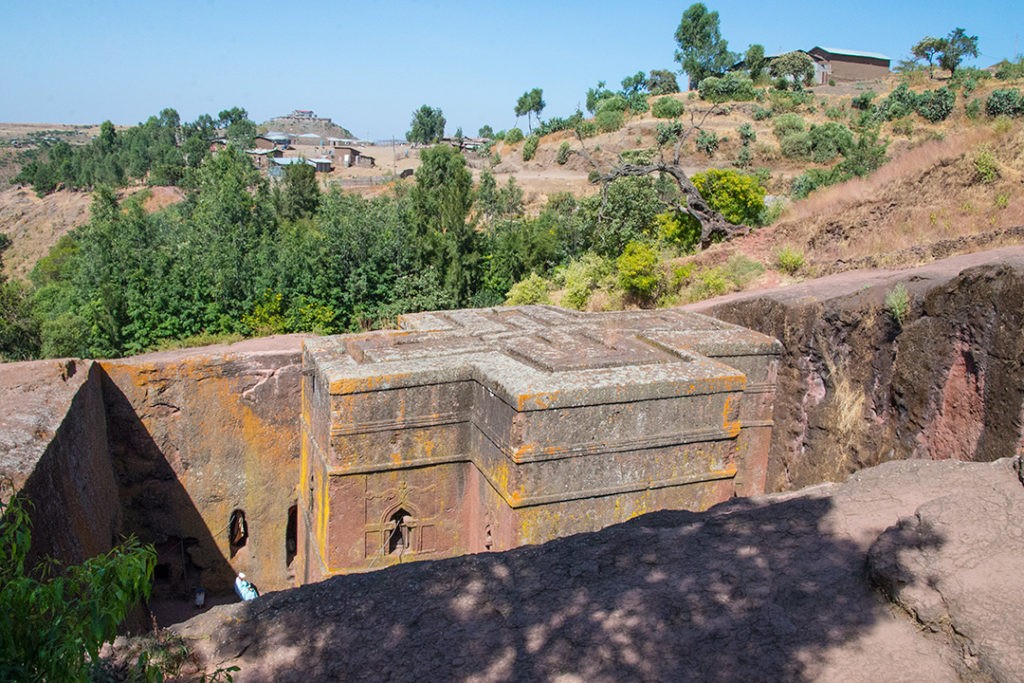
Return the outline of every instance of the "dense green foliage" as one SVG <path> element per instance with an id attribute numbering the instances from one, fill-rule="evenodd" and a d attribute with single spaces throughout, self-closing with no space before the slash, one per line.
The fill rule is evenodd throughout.
<path id="1" fill-rule="evenodd" d="M 994 117 L 999 116 L 1006 116 L 1015 117 L 1024 116 L 1024 97 L 1018 89 L 1003 89 L 995 90 L 990 94 L 985 103 L 986 113 L 990 116 Z"/>
<path id="2" fill-rule="evenodd" d="M 9 485 L 0 484 L 0 524 L 0 681 L 48 681 L 52 683 L 89 680 L 90 664 L 99 661 L 99 650 L 104 643 L 112 642 L 117 633 L 117 628 L 136 604 L 150 594 L 150 579 L 156 560 L 156 552 L 132 539 L 105 554 L 94 557 L 77 566 L 57 567 L 50 565 L 31 567 L 26 565 L 31 539 L 29 515 L 19 496 L 12 497 Z"/>
<path id="3" fill-rule="evenodd" d="M 674 56 L 689 77 L 691 89 L 708 77 L 721 75 L 733 63 L 737 60 L 737 55 L 729 51 L 727 41 L 721 37 L 719 25 L 719 14 L 715 11 L 709 11 L 703 3 L 695 3 L 685 10 L 675 34 L 676 43 L 679 47 Z"/>
<path id="4" fill-rule="evenodd" d="M 197 168 L 208 155 L 211 143 L 220 135 L 224 135 L 231 145 L 244 149 L 251 146 L 256 129 L 244 109 L 234 108 L 220 112 L 216 120 L 207 115 L 200 116 L 195 122 L 182 124 L 176 110 L 168 108 L 139 125 L 119 131 L 108 121 L 102 123 L 99 135 L 87 145 L 73 146 L 59 141 L 47 150 L 46 158 L 31 161 L 23 166 L 15 181 L 31 185 L 42 196 L 62 186 L 71 189 L 92 189 L 100 185 L 120 186 L 129 181 L 145 180 L 152 185 L 186 185 L 191 171 Z"/>
<path id="5" fill-rule="evenodd" d="M 1012 61 L 1005 59 L 1001 61 L 996 65 L 995 78 L 1001 80 L 1019 80 L 1024 79 L 1024 57 L 1018 56 L 1017 61 Z"/>
<path id="6" fill-rule="evenodd" d="M 522 151 L 522 157 L 523 161 L 530 161 L 534 156 L 538 147 L 540 139 L 538 135 L 530 135 L 524 144 Z"/>
<path id="7" fill-rule="evenodd" d="M 434 108 L 425 104 L 413 112 L 410 130 L 405 134 L 408 142 L 421 144 L 431 144 L 443 139 L 446 121 L 440 108 Z"/>
<path id="8" fill-rule="evenodd" d="M 755 99 L 756 93 L 751 78 L 745 74 L 734 72 L 730 72 L 721 77 L 709 77 L 702 80 L 698 86 L 698 90 L 701 98 L 712 102 L 719 103 L 727 101 L 750 101 Z"/>
<path id="9" fill-rule="evenodd" d="M 647 89 L 650 95 L 665 95 L 679 92 L 679 88 L 675 73 L 671 71 L 659 69 L 652 69 L 649 73 L 647 81 Z"/>
<path id="10" fill-rule="evenodd" d="M 755 178 L 749 175 L 731 170 L 710 169 L 693 175 L 692 182 L 711 207 L 718 211 L 728 221 L 734 224 L 757 225 L 764 208 L 765 190 Z"/>
<path id="11" fill-rule="evenodd" d="M 787 79 L 797 86 L 810 84 L 814 75 L 814 63 L 810 56 L 801 51 L 792 51 L 779 56 L 772 60 L 769 65 L 769 73 L 774 77 Z"/>
<path id="12" fill-rule="evenodd" d="M 671 97 L 661 97 L 654 101 L 652 108 L 652 115 L 657 118 L 677 118 L 683 114 L 684 110 L 684 105 L 681 101 Z"/>

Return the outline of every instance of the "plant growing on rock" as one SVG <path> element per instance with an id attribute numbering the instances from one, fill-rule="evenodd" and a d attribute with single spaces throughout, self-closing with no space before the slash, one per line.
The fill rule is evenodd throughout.
<path id="1" fill-rule="evenodd" d="M 100 657 L 100 647 L 114 640 L 119 625 L 138 602 L 150 595 L 150 580 L 156 561 L 156 551 L 132 538 L 105 554 L 88 559 L 80 565 L 60 568 L 58 573 L 50 566 L 28 567 L 26 563 L 31 541 L 29 512 L 9 481 L 0 481 L 0 609 L 5 616 L 0 622 L 0 680 L 50 681 L 87 680 Z"/>
<path id="2" fill-rule="evenodd" d="M 909 313 L 911 300 L 910 295 L 906 287 L 903 283 L 899 283 L 887 293 L 885 299 L 885 306 L 891 317 L 898 327 L 902 327 Z"/>

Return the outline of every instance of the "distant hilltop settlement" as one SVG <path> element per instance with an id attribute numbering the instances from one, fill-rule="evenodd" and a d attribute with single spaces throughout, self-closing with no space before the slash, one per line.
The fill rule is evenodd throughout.
<path id="1" fill-rule="evenodd" d="M 372 146 L 372 142 L 355 139 L 350 131 L 334 123 L 331 118 L 317 116 L 312 109 L 296 109 L 289 114 L 272 118 L 265 122 L 262 127 L 266 132 L 255 137 L 254 148 L 247 151 L 259 168 L 266 170 L 272 178 L 282 177 L 283 167 L 295 163 L 303 163 L 313 166 L 317 172 L 330 172 L 334 170 L 336 157 L 343 167 L 361 166 L 376 167 L 375 157 L 367 154 L 365 148 Z"/>

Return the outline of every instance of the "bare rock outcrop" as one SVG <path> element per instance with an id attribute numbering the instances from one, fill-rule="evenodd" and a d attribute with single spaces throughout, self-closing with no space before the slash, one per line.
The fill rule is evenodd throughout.
<path id="1" fill-rule="evenodd" d="M 336 680 L 558 680 L 562 681 L 671 680 L 953 681 L 965 676 L 1015 681 L 1022 628 L 1013 617 L 1022 609 L 1022 576 L 1008 563 L 1014 546 L 995 554 L 990 542 L 1006 534 L 1018 534 L 1024 492 L 1010 464 L 914 461 L 891 462 L 856 474 L 844 485 L 825 484 L 796 493 L 733 500 L 704 513 L 656 512 L 604 530 L 505 552 L 402 565 L 374 573 L 342 576 L 239 604 L 218 607 L 175 627 L 209 670 L 237 664 L 239 681 Z M 875 577 L 905 605 L 914 604 L 908 586 L 935 586 L 953 601 L 935 634 L 922 633 L 919 622 L 882 600 L 866 569 L 869 550 Z M 915 515 L 939 525 L 924 537 L 899 519 Z M 950 555 L 936 565 L 917 561 L 920 552 L 943 554 Z M 1006 603 L 993 612 L 988 598 L 998 595 Z M 978 533 L 980 514 L 990 527 Z M 979 561 L 965 569 L 967 556 Z"/>
<path id="2" fill-rule="evenodd" d="M 767 490 L 790 490 L 825 480 L 843 480 L 850 472 L 891 459 L 920 458 L 988 461 L 1016 455 L 1024 445 L 1024 294 L 1024 247 L 1010 247 L 981 253 L 958 256 L 904 271 L 863 271 L 843 273 L 776 290 L 738 294 L 688 307 L 775 337 L 783 343 L 769 461 Z M 909 308 L 903 322 L 895 320 L 886 299 L 900 283 L 907 289 Z"/>

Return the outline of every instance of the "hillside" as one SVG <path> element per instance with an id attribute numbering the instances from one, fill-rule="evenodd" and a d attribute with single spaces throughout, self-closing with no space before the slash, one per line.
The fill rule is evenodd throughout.
<path id="1" fill-rule="evenodd" d="M 679 248 L 661 240 L 656 286 L 643 297 L 631 295 L 615 277 L 615 261 L 625 243 L 603 249 L 600 260 L 587 263 L 585 290 L 567 281 L 566 269 L 583 255 L 577 252 L 495 273 L 488 296 L 474 301 L 490 305 L 506 297 L 510 286 L 540 270 L 538 290 L 519 303 L 561 302 L 594 310 L 683 304 L 732 291 L 783 285 L 805 278 L 857 268 L 909 266 L 952 255 L 1020 243 L 1024 228 L 1024 203 L 1018 190 L 1024 171 L 1024 126 L 1021 119 L 986 116 L 983 105 L 993 89 L 1021 86 L 989 79 L 965 84 L 915 75 L 834 87 L 818 86 L 803 94 L 765 90 L 753 101 L 710 104 L 693 92 L 666 96 L 684 107 L 675 125 L 685 133 L 679 165 L 690 175 L 710 169 L 739 170 L 752 175 L 768 193 L 767 224 L 744 236 L 693 254 L 679 254 Z M 649 113 L 627 116 L 620 129 L 581 138 L 568 129 L 539 138 L 533 158 L 523 161 L 525 141 L 512 144 L 499 140 L 490 151 L 466 152 L 466 162 L 476 184 L 490 172 L 501 189 L 513 178 L 523 197 L 514 224 L 527 231 L 557 193 L 575 195 L 574 214 L 548 214 L 560 231 L 571 220 L 603 221 L 600 204 L 579 202 L 602 191 L 588 179 L 594 172 L 607 173 L 626 155 L 652 158 L 672 152 L 657 148 L 657 136 L 669 121 Z M 0 192 L 0 229 L 13 240 L 5 259 L 6 272 L 23 278 L 61 235 L 88 219 L 88 194 L 59 191 L 40 200 L 24 188 Z M 854 141 L 866 140 L 889 159 L 866 177 L 816 189 L 805 198 L 796 198 L 794 186 L 831 173 L 848 151 L 815 162 L 810 146 L 793 153 L 793 139 L 783 126 L 799 132 L 806 146 L 813 130 L 837 131 Z M 369 197 L 392 194 L 394 172 L 418 168 L 423 150 L 409 145 L 370 149 L 378 165 L 340 168 L 319 178 L 321 188 L 335 187 Z M 911 109 L 896 118 L 864 125 L 865 115 L 908 93 L 939 92 L 939 88 L 952 89 L 950 114 L 932 124 Z M 180 191 L 151 188 L 147 209 L 157 208 L 182 197 Z M 478 214 L 469 217 L 480 233 L 489 232 L 489 219 Z M 716 143 L 702 151 L 695 145 L 699 136 L 708 136 Z M 651 220 L 660 205 L 647 216 L 647 235 L 658 238 Z M 309 125 L 333 125 L 329 120 L 308 116 Z M 570 286 L 578 288 L 571 300 L 564 296 Z M 240 316 L 256 304 L 247 300 Z M 386 296 L 393 288 L 375 289 Z M 121 196 L 144 188 L 136 185 Z"/>

